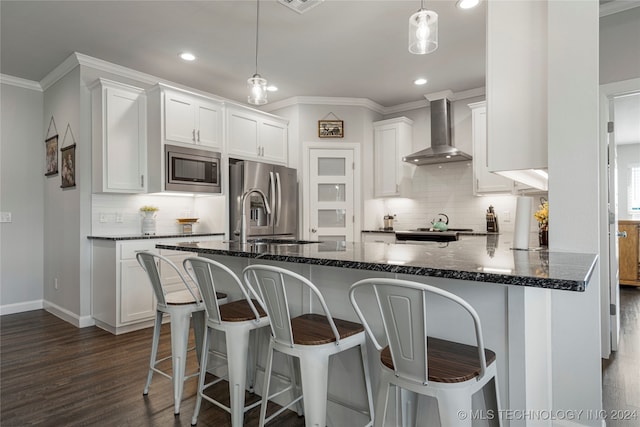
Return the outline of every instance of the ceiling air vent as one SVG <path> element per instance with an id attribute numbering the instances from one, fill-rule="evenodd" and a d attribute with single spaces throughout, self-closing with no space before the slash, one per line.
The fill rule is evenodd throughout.
<path id="1" fill-rule="evenodd" d="M 325 0 L 277 0 L 282 4 L 295 11 L 301 14 L 318 5 Z"/>

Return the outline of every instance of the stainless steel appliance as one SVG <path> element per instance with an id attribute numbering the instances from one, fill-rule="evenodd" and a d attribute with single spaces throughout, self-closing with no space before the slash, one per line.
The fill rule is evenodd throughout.
<path id="1" fill-rule="evenodd" d="M 249 194 L 245 207 L 245 213 L 247 221 L 246 237 L 250 239 L 269 237 L 276 237 L 286 239 L 297 239 L 298 224 L 297 170 L 287 167 L 251 161 L 242 161 L 230 159 L 229 172 L 229 210 L 230 228 L 229 237 L 233 240 L 239 240 L 242 223 L 242 197 L 248 190 L 255 189 L 261 190 L 265 194 L 266 198 L 257 193 Z M 269 204 L 271 212 L 269 215 L 265 206 L 265 200 Z"/>
<path id="2" fill-rule="evenodd" d="M 166 173 L 165 190 L 170 191 L 200 192 L 213 193 L 221 193 L 221 155 L 217 152 L 166 144 L 165 147 Z"/>
<path id="3" fill-rule="evenodd" d="M 400 231 L 395 231 L 396 241 L 400 242 L 411 243 L 428 241 L 445 242 L 459 240 L 459 232 L 472 232 L 472 229 L 464 229 L 448 228 L 447 231 L 440 231 L 429 228 L 419 228 L 414 230 Z"/>

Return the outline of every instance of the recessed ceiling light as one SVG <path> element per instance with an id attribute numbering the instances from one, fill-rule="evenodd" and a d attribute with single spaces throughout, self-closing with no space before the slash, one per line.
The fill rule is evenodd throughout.
<path id="1" fill-rule="evenodd" d="M 461 9 L 469 9 L 474 7 L 478 5 L 480 1 L 481 0 L 458 0 L 456 6 Z"/>
<path id="2" fill-rule="evenodd" d="M 423 85 L 427 83 L 427 79 L 423 78 L 419 78 L 414 81 L 415 86 L 416 85 Z"/>
<path id="3" fill-rule="evenodd" d="M 189 52 L 183 52 L 178 55 L 182 60 L 189 61 L 194 61 L 196 58 L 197 57 L 193 54 Z"/>
<path id="4" fill-rule="evenodd" d="M 269 85 L 266 89 L 268 90 L 266 91 L 274 92 L 278 90 L 278 87 L 274 85 Z"/>

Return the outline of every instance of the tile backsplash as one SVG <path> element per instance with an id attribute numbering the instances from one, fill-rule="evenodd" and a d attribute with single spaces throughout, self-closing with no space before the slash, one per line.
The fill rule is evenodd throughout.
<path id="1" fill-rule="evenodd" d="M 395 216 L 394 229 L 399 230 L 412 229 L 430 226 L 432 220 L 441 212 L 449 216 L 449 226 L 457 228 L 470 228 L 476 231 L 486 231 L 486 222 L 485 215 L 489 206 L 492 205 L 497 215 L 500 231 L 510 232 L 514 230 L 517 195 L 501 195 L 479 196 L 473 195 L 473 173 L 470 161 L 436 165 L 415 166 L 410 186 L 404 197 L 375 199 L 365 202 L 365 212 L 376 212 L 365 216 L 363 229 L 377 229 L 382 227 L 383 216 L 388 213 Z M 540 196 L 547 197 L 546 193 L 525 194 L 534 199 L 534 210 L 538 206 Z M 533 232 L 538 228 L 532 212 L 531 219 L 531 228 Z"/>
<path id="2" fill-rule="evenodd" d="M 92 194 L 92 235 L 106 236 L 136 234 L 141 234 L 142 215 L 139 210 L 143 205 L 153 205 L 159 208 L 156 214 L 156 234 L 170 234 L 180 232 L 180 228 L 176 220 L 184 217 L 199 218 L 198 222 L 193 225 L 193 232 L 225 232 L 225 200 L 224 196 L 162 195 L 132 195 Z"/>

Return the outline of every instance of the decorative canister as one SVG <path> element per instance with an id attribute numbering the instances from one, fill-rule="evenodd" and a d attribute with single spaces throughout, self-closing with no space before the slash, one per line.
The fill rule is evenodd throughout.
<path id="1" fill-rule="evenodd" d="M 156 216 L 155 212 L 144 212 L 144 216 L 142 222 L 142 235 L 156 235 Z"/>

